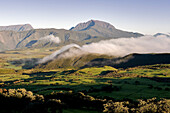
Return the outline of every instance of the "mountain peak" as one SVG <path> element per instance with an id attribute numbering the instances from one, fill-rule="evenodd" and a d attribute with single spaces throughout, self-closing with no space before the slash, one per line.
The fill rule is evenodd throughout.
<path id="1" fill-rule="evenodd" d="M 82 23 L 77 24 L 76 26 L 71 28 L 70 30 L 77 31 L 84 31 L 89 29 L 93 27 L 94 26 L 95 26 L 107 29 L 112 30 L 116 28 L 112 25 L 106 22 L 97 20 L 89 20 L 89 21 Z"/>
<path id="2" fill-rule="evenodd" d="M 107 22 L 96 20 L 89 20 L 89 21 L 82 23 L 77 24 L 76 26 L 71 28 L 70 30 L 73 31 L 79 31 L 87 34 L 91 36 L 87 38 L 90 39 L 88 38 L 98 37 L 112 38 L 127 37 L 136 37 L 143 36 L 142 34 L 138 33 L 129 32 L 120 30 L 115 28 L 114 26 Z"/>
<path id="3" fill-rule="evenodd" d="M 19 24 L 21 25 L 16 25 L 4 26 L 0 26 L 0 31 L 17 31 L 17 32 L 30 30 L 34 28 L 29 24 Z"/>
<path id="4" fill-rule="evenodd" d="M 152 36 L 156 37 L 159 36 L 163 36 L 170 37 L 170 33 L 165 34 L 167 33 L 158 33 Z"/>

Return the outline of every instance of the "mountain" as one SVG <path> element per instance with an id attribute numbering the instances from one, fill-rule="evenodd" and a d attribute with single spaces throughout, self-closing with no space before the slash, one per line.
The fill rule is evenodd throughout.
<path id="1" fill-rule="evenodd" d="M 86 33 L 92 36 L 93 37 L 97 37 L 95 36 L 101 37 L 112 38 L 127 37 L 138 37 L 143 36 L 142 34 L 138 33 L 136 33 L 124 31 L 117 29 L 112 25 L 106 22 L 97 20 L 91 20 L 89 21 L 84 23 L 80 23 L 74 27 L 73 26 L 70 30 L 74 31 L 78 31 L 84 33 Z"/>
<path id="2" fill-rule="evenodd" d="M 122 31 L 115 28 L 115 27 L 108 23 L 100 21 L 95 20 L 91 20 L 86 23 L 79 24 L 74 28 L 70 30 L 60 29 L 33 29 L 30 24 L 20 25 L 8 26 L 4 27 L 0 27 L 0 51 L 7 50 L 25 48 L 41 48 L 48 47 L 61 46 L 73 43 L 80 45 L 89 44 L 94 42 L 98 42 L 98 41 L 124 37 L 125 38 L 132 37 L 136 37 L 143 36 L 142 34 L 130 32 Z M 54 38 L 55 40 L 57 36 L 60 40 L 59 43 L 55 43 Z M 45 40 L 45 37 L 48 37 L 48 39 L 49 40 Z M 52 37 L 50 40 L 49 36 L 50 37 Z"/>
<path id="3" fill-rule="evenodd" d="M 24 24 L 22 25 L 18 25 L 4 26 L 0 26 L 0 31 L 17 31 L 17 32 L 30 30 L 34 28 L 29 24 Z"/>
<path id="4" fill-rule="evenodd" d="M 77 25 L 75 26 L 77 27 L 73 27 L 69 30 L 80 31 L 84 31 L 90 29 L 95 26 L 99 26 L 106 29 L 111 30 L 115 30 L 116 28 L 112 25 L 106 22 L 95 20 L 91 20 L 89 21 L 84 23 L 80 23 Z"/>
<path id="5" fill-rule="evenodd" d="M 68 41 L 69 42 L 71 43 L 72 41 L 70 40 L 81 41 L 81 38 L 85 38 L 89 37 L 85 34 L 78 33 L 67 30 L 61 29 L 31 29 L 33 30 L 17 32 L 13 31 L 0 31 L 0 43 L 2 43 L 4 45 L 3 48 L 1 46 L 0 50 L 9 50 L 18 48 L 37 47 L 46 47 L 46 46 L 50 47 L 59 45 L 55 43 L 51 43 L 50 41 L 46 40 L 45 41 L 41 40 L 40 39 L 47 36 L 52 35 L 56 36 L 60 38 L 61 42 L 60 44 L 62 44 Z"/>
<path id="6" fill-rule="evenodd" d="M 170 33 L 167 34 L 163 33 L 158 33 L 152 36 L 156 37 L 159 36 L 163 36 L 170 37 Z"/>

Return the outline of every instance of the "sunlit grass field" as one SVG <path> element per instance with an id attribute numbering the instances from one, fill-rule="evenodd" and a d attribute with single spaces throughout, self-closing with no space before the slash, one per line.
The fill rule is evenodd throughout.
<path id="1" fill-rule="evenodd" d="M 85 93 L 96 97 L 103 98 L 107 97 L 117 99 L 115 100 L 131 99 L 133 100 L 143 98 L 150 98 L 154 97 L 163 98 L 170 98 L 170 81 L 169 83 L 170 75 L 170 64 L 153 65 L 133 67 L 134 68 L 121 69 L 117 69 L 113 67 L 108 66 L 100 67 L 95 67 L 79 69 L 70 68 L 44 69 L 37 68 L 29 69 L 22 69 L 22 65 L 14 65 L 8 62 L 8 60 L 20 59 L 27 58 L 41 58 L 52 53 L 55 49 L 54 48 L 51 52 L 49 47 L 48 49 L 37 49 L 31 50 L 9 51 L 5 53 L 0 53 L 1 56 L 0 61 L 0 84 L 2 88 L 25 88 L 39 94 L 45 94 L 43 95 L 49 94 L 56 91 L 69 91 L 71 90 L 75 92 L 80 92 L 80 91 Z"/>

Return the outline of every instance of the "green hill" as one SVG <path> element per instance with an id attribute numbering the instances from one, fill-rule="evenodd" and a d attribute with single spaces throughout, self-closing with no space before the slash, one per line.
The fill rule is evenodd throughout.
<path id="1" fill-rule="evenodd" d="M 81 68 L 94 67 L 98 67 L 111 66 L 117 68 L 124 68 L 140 66 L 145 65 L 162 64 L 170 64 L 170 54 L 166 53 L 168 54 L 131 54 L 124 57 L 119 57 L 119 58 L 111 56 L 95 54 L 89 54 L 77 56 L 65 58 L 60 57 L 58 58 L 56 57 L 55 59 L 42 64 L 37 64 L 39 65 L 35 67 L 38 68 L 54 69 L 59 68 Z"/>
<path id="2" fill-rule="evenodd" d="M 84 66 L 82 67 L 92 67 L 97 66 L 101 67 L 106 65 L 108 66 L 112 66 L 116 68 L 125 68 L 139 66 L 145 65 L 162 64 L 170 64 L 170 53 L 166 53 L 154 54 L 139 54 L 133 53 L 135 54 L 131 54 L 124 57 L 110 59 L 100 58 L 95 59 L 89 62 Z"/>

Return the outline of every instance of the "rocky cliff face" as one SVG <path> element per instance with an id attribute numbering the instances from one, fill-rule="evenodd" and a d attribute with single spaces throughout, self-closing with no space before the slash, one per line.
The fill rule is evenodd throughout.
<path id="1" fill-rule="evenodd" d="M 17 32 L 30 30 L 34 28 L 29 24 L 25 24 L 23 25 L 18 25 L 4 26 L 0 26 L 0 31 L 17 31 Z"/>

